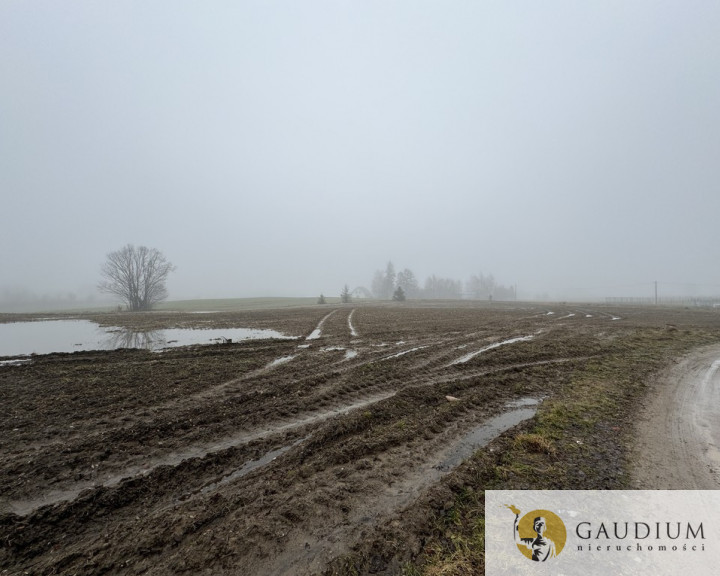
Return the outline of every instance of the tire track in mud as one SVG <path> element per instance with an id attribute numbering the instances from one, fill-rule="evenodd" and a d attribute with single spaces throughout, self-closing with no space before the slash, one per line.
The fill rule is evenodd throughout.
<path id="1" fill-rule="evenodd" d="M 76 453 L 86 453 L 99 443 L 113 445 L 115 453 L 124 453 L 120 461 L 110 459 L 102 462 L 103 475 L 116 479 L 135 475 L 152 466 L 148 461 L 161 465 L 170 465 L 188 457 L 196 457 L 208 452 L 212 446 L 224 447 L 245 437 L 251 440 L 275 432 L 323 420 L 333 415 L 386 397 L 395 393 L 398 387 L 388 388 L 385 382 L 353 382 L 348 373 L 337 375 L 331 366 L 324 366 L 317 362 L 311 362 L 303 376 L 293 371 L 286 375 L 286 380 L 298 389 L 308 380 L 314 387 L 302 399 L 295 399 L 293 390 L 284 390 L 278 386 L 274 389 L 266 389 L 268 383 L 256 381 L 254 389 L 243 393 L 237 406 L 252 414 L 237 421 L 234 426 L 241 431 L 229 435 L 223 431 L 233 420 L 218 421 L 213 405 L 188 406 L 186 402 L 178 402 L 174 410 L 159 411 L 154 417 L 113 429 L 105 428 L 102 432 L 65 441 L 33 455 L 32 465 L 41 464 L 46 471 L 50 471 Z M 283 394 L 292 400 L 284 414 L 268 404 L 268 398 L 274 398 L 276 404 L 281 403 Z M 68 486 L 65 479 L 62 486 L 51 492 L 62 495 L 79 491 Z M 80 483 L 80 490 L 97 483 L 97 473 L 93 470 L 93 479 Z M 192 422 L 192 428 L 174 429 L 177 422 Z M 319 378 L 328 380 L 325 384 L 317 385 L 313 382 Z M 221 406 L 226 402 L 226 398 L 218 398 L 215 405 Z M 6 488 L 4 500 L 13 492 Z M 158 438 L 164 444 L 167 448 L 158 447 Z M 44 498 L 42 502 L 49 503 L 55 499 Z M 143 448 L 141 452 L 134 447 L 139 443 Z M 23 473 L 20 467 L 15 473 Z"/>
<path id="2" fill-rule="evenodd" d="M 335 522 L 324 530 L 316 529 L 312 535 L 304 534 L 304 544 L 271 559 L 258 574 L 282 576 L 293 576 L 299 574 L 314 574 L 327 564 L 328 560 L 348 553 L 350 549 L 346 542 L 351 542 L 359 530 L 371 530 L 380 523 L 417 499 L 422 493 L 458 466 L 476 450 L 486 445 L 504 431 L 534 416 L 538 400 L 526 398 L 524 402 L 504 404 L 505 411 L 495 417 L 487 417 L 470 426 L 471 431 L 449 441 L 443 434 L 436 435 L 422 451 L 410 450 L 405 446 L 390 450 L 391 454 L 383 455 L 381 464 L 398 468 L 394 458 L 402 458 L 407 465 L 402 467 L 403 473 L 392 473 L 393 480 L 373 491 L 373 498 L 361 507 L 350 510 L 340 522 Z M 409 465 L 414 460 L 416 465 Z"/>
<path id="3" fill-rule="evenodd" d="M 173 423 L 182 420 L 194 420 L 200 403 L 215 404 L 235 395 L 241 387 L 285 363 L 277 361 L 295 359 L 297 355 L 281 357 L 261 368 L 180 399 L 167 401 L 150 409 L 150 413 L 143 416 L 135 415 L 131 420 L 119 414 L 115 423 L 104 417 L 102 422 L 104 426 L 103 438 L 90 438 L 85 434 L 79 433 L 73 437 L 66 437 L 62 440 L 51 441 L 37 444 L 36 449 L 49 453 L 45 460 L 61 458 L 58 453 L 80 453 L 99 441 L 112 443 L 116 446 L 121 445 L 128 435 L 137 435 L 138 430 L 147 430 L 132 442 L 143 442 L 142 437 L 150 439 L 158 435 L 152 431 L 163 430 L 166 435 Z M 319 405 L 332 411 L 338 404 L 343 410 L 353 406 L 354 398 L 363 392 L 356 387 L 352 389 L 344 388 L 332 394 L 315 394 Z M 93 481 L 88 480 L 82 483 L 79 489 L 63 487 L 52 491 L 57 497 L 38 498 L 41 503 L 52 503 L 94 485 Z M 134 476 L 149 466 L 145 464 L 131 464 L 134 458 L 130 458 L 126 469 L 110 476 L 114 480 L 109 483 L 114 484 L 118 478 Z M 333 310 L 322 318 L 308 338 L 319 339 L 324 325 L 338 310 Z M 176 462 L 175 451 L 153 459 L 161 465 Z M 190 449 L 188 456 L 205 451 L 201 449 Z M 336 398 L 340 398 L 349 396 L 345 404 L 337 402 Z M 33 460 L 43 459 L 43 453 L 33 455 Z M 313 367 L 313 374 L 317 374 L 318 362 Z M 302 381 L 302 377 L 294 374 L 293 379 Z M 103 468 L 108 468 L 108 463 L 103 461 Z M 326 372 L 333 371 L 328 366 Z"/>
<path id="4" fill-rule="evenodd" d="M 152 408 L 152 415 L 118 427 L 103 430 L 102 437 L 79 437 L 77 442 L 69 441 L 55 447 L 65 453 L 84 453 L 99 441 L 114 445 L 116 449 L 129 443 L 129 454 L 125 454 L 120 462 L 102 461 L 104 483 L 112 485 L 122 478 L 131 477 L 159 465 L 173 465 L 184 459 L 205 454 L 211 449 L 207 446 L 227 446 L 227 434 L 216 432 L 199 418 L 197 401 L 202 399 L 206 402 L 223 403 L 227 398 L 218 398 L 217 391 L 241 383 L 246 384 L 266 371 L 256 370 L 242 377 L 211 388 L 211 392 L 204 391 L 171 404 Z M 288 421 L 297 425 L 305 425 L 307 418 L 304 414 L 316 414 L 317 410 L 307 410 L 308 403 L 328 411 L 351 409 L 358 398 L 373 397 L 383 398 L 396 393 L 401 388 L 435 381 L 448 382 L 464 380 L 488 374 L 488 370 L 462 378 L 444 376 L 440 381 L 436 374 L 442 366 L 428 367 L 423 359 L 413 359 L 407 368 L 402 370 L 402 377 L 380 382 L 357 380 L 356 371 L 376 361 L 399 360 L 409 353 L 431 348 L 431 345 L 422 345 L 384 356 L 361 360 L 340 371 L 318 362 L 311 362 L 304 371 L 293 370 L 288 376 L 289 381 L 299 384 L 317 379 L 318 375 L 325 375 L 327 382 L 310 392 L 306 407 L 293 410 L 294 417 L 263 415 L 270 429 L 286 429 Z M 49 492 L 64 497 L 98 483 L 94 462 L 90 464 L 93 469 L 92 479 L 83 481 L 75 488 L 65 480 L 60 487 Z M 152 443 L 156 437 L 162 437 L 169 448 L 151 447 L 149 463 L 146 447 L 136 456 L 132 455 L 132 445 Z M 266 404 L 267 391 L 255 389 L 252 397 L 247 397 L 248 391 L 243 392 L 246 396 L 244 402 L 250 401 L 262 405 Z M 34 460 L 46 461 L 48 469 L 52 469 L 51 461 L 55 459 L 64 460 L 56 451 L 48 450 L 46 454 L 35 455 Z M 434 354 L 444 356 L 453 348 L 453 341 L 436 343 Z M 179 421 L 193 421 L 193 430 L 183 430 L 178 437 L 172 425 Z M 48 503 L 58 501 L 57 496 L 40 497 L 29 495 L 29 501 Z M 238 423 L 245 436 L 256 438 L 246 425 Z M 198 433 L 216 438 L 199 442 Z M 211 405 L 205 405 L 202 411 L 213 413 Z M 172 438 L 177 438 L 178 448 L 169 442 Z M 14 509 L 26 509 L 27 506 L 15 504 Z M 321 319 L 322 324 L 336 311 Z M 182 450 L 183 444 L 193 446 Z M 236 439 L 239 434 L 231 434 L 231 438 Z M 282 390 L 271 392 L 281 394 Z"/>
<path id="5" fill-rule="evenodd" d="M 204 390 L 191 397 L 192 400 L 197 401 L 206 400 L 213 397 L 218 393 L 230 388 L 240 385 L 245 382 L 263 374 L 297 358 L 303 353 L 307 351 L 311 345 L 306 343 L 297 345 L 295 353 L 289 353 L 274 359 L 263 367 L 246 374 L 219 384 Z M 326 323 L 339 309 L 334 309 L 320 320 L 313 331 L 308 336 L 304 338 L 304 341 L 313 340 L 318 340 L 323 337 L 323 329 Z M 351 335 L 357 336 L 357 334 L 350 320 L 356 309 L 352 309 L 348 315 L 347 320 L 348 325 Z M 346 350 L 346 348 L 340 348 L 339 349 Z"/>
<path id="6" fill-rule="evenodd" d="M 211 454 L 295 430 L 313 424 L 317 424 L 348 411 L 365 407 L 393 396 L 395 392 L 390 392 L 355 400 L 351 403 L 341 404 L 332 408 L 300 416 L 286 423 L 275 423 L 264 428 L 243 432 L 207 443 L 187 446 L 180 450 L 171 452 L 159 457 L 152 458 L 141 465 L 135 465 L 90 481 L 76 483 L 60 488 L 26 501 L 10 501 L 7 506 L 10 512 L 24 516 L 32 513 L 41 507 L 73 500 L 83 491 L 90 488 L 111 487 L 140 476 L 145 476 L 162 466 L 174 467 L 186 460 L 204 458 Z"/>
<path id="7" fill-rule="evenodd" d="M 427 440 L 421 454 L 405 445 L 397 450 L 407 457 L 407 465 L 398 468 L 412 472 L 404 474 L 393 473 L 397 480 L 382 491 L 373 493 L 372 506 L 365 506 L 360 509 L 352 509 L 342 521 L 334 522 L 324 530 L 316 529 L 309 534 L 306 531 L 291 550 L 273 558 L 257 574 L 309 574 L 322 569 L 329 559 L 348 552 L 347 543 L 359 529 L 370 529 L 397 510 L 417 498 L 421 492 L 435 481 L 442 473 L 437 471 L 441 466 L 427 464 L 430 462 L 438 462 L 438 455 L 451 453 L 467 436 L 457 439 L 468 426 L 467 419 L 464 425 L 453 425 L 449 420 L 442 431 L 432 433 Z M 462 376 L 449 375 L 441 380 L 449 383 L 467 379 L 474 379 L 492 373 L 503 371 L 517 371 L 518 369 L 587 360 L 589 357 L 562 358 L 511 365 Z M 440 383 L 436 369 L 410 378 L 403 390 L 420 386 L 429 386 Z M 493 438 L 507 427 L 496 428 L 492 418 L 488 421 L 486 416 L 480 429 L 490 430 L 486 442 Z M 417 346 L 383 359 L 403 357 L 410 352 L 419 351 Z M 534 409 L 525 410 L 522 416 L 510 426 L 534 415 Z M 451 464 L 446 464 L 445 472 L 460 463 L 461 457 L 457 457 Z M 421 462 L 420 466 L 413 467 L 412 462 Z M 395 462 L 393 467 L 397 471 L 399 463 Z M 497 418 L 502 420 L 507 413 Z M 478 412 L 470 408 L 469 413 Z M 299 545 L 304 539 L 304 546 Z"/>
<path id="8" fill-rule="evenodd" d="M 546 366 L 557 364 L 565 364 L 579 362 L 585 362 L 599 356 L 578 356 L 574 357 L 567 357 L 529 362 L 511 364 L 499 367 L 478 369 L 470 371 L 466 371 L 461 374 L 449 374 L 445 376 L 438 376 L 432 384 L 459 383 L 467 380 L 471 380 L 488 375 L 511 371 L 516 371 L 528 368 Z"/>
<path id="9" fill-rule="evenodd" d="M 533 339 L 535 335 L 528 335 L 526 336 L 521 336 L 499 341 L 488 345 L 478 350 L 465 354 L 459 358 L 451 362 L 448 366 L 452 366 L 465 363 L 471 360 L 477 356 L 483 353 L 496 348 L 520 342 L 528 341 Z"/>
<path id="10" fill-rule="evenodd" d="M 224 519 L 224 524 L 236 527 L 235 533 L 244 534 L 252 541 L 257 529 L 253 519 L 264 516 L 259 510 L 272 511 L 266 540 L 257 557 L 252 554 L 240 564 L 252 574 L 306 574 L 313 567 L 321 567 L 335 555 L 345 552 L 357 536 L 358 527 L 371 528 L 399 507 L 415 498 L 423 488 L 448 471 L 440 469 L 441 456 L 449 450 L 442 432 L 432 435 L 432 442 L 416 442 L 414 447 L 399 445 L 381 454 L 374 464 L 361 466 L 354 470 L 352 465 L 322 465 L 313 477 L 322 490 L 312 521 L 306 522 L 301 512 L 293 512 L 288 503 L 303 500 L 303 487 L 294 483 L 286 486 L 287 492 L 273 492 L 261 498 L 253 497 L 267 483 L 273 468 L 300 469 L 303 457 L 287 459 L 290 451 L 295 452 L 305 444 L 302 440 L 295 442 L 296 448 L 289 446 L 265 472 L 258 470 L 252 478 L 239 476 L 237 481 L 223 481 L 227 474 L 210 479 L 216 485 L 196 482 L 197 489 L 181 497 L 182 501 L 167 502 L 162 479 L 168 477 L 167 472 L 159 469 L 142 479 L 145 487 L 136 480 L 130 482 L 136 495 L 114 513 L 117 518 L 117 529 L 121 534 L 139 530 L 150 533 L 167 532 L 165 515 L 171 511 L 191 520 L 192 527 Z M 69 522 L 73 527 L 55 559 L 71 564 L 73 560 L 84 560 L 83 554 L 76 551 L 85 549 L 87 538 L 101 540 L 94 532 L 93 524 L 80 520 L 91 509 L 105 501 L 128 498 L 119 489 L 102 489 L 65 505 L 40 511 L 35 524 L 63 525 Z M 365 495 L 372 494 L 372 505 L 359 507 L 351 504 L 355 493 L 365 502 Z M 357 483 L 362 476 L 365 485 L 359 492 L 346 490 Z M 173 536 L 176 542 L 182 542 L 185 536 L 176 529 Z M 419 456 L 426 463 L 418 468 L 411 465 Z M 271 534 L 279 534 L 283 544 L 277 549 L 278 543 Z M 411 470 L 409 474 L 399 473 L 398 464 L 402 470 Z M 189 544 L 195 550 L 201 543 Z M 184 481 L 182 476 L 174 482 Z"/>
<path id="11" fill-rule="evenodd" d="M 142 463 L 132 463 L 132 457 L 122 469 L 115 469 L 107 463 L 103 464 L 104 473 L 89 480 L 61 485 L 43 494 L 33 496 L 29 499 L 10 501 L 8 506 L 11 511 L 20 514 L 28 514 L 38 507 L 72 499 L 85 489 L 100 486 L 111 487 L 126 479 L 145 475 L 160 466 L 175 466 L 187 459 L 204 457 L 208 454 L 317 422 L 321 422 L 339 413 L 367 406 L 390 397 L 402 388 L 428 384 L 438 380 L 430 371 L 424 370 L 410 378 L 405 378 L 404 382 L 396 382 L 388 391 L 368 395 L 376 386 L 359 387 L 355 384 L 341 384 L 337 381 L 331 381 L 325 389 L 315 393 L 317 404 L 325 409 L 297 415 L 291 419 L 271 420 L 265 428 L 248 430 L 207 442 L 195 443 L 148 458 L 142 455 Z M 412 352 L 423 350 L 430 346 L 418 346 L 376 359 L 358 363 L 355 368 L 377 361 L 398 359 Z M 485 371 L 461 378 L 444 377 L 443 382 L 476 378 L 489 373 Z M 83 450 L 82 445 L 73 447 L 64 444 L 63 449 L 79 452 Z M 158 420 L 151 420 L 150 425 L 156 429 L 160 424 Z M 114 432 L 123 436 L 127 430 L 123 428 Z M 91 445 L 97 441 L 92 439 L 87 443 Z M 251 374 L 242 380 L 251 380 Z M 104 439 L 112 441 L 113 437 Z M 178 419 L 177 411 L 174 419 Z M 120 438 L 114 440 L 119 443 Z"/>
<path id="12" fill-rule="evenodd" d="M 71 499 L 85 489 L 98 485 L 113 486 L 123 479 L 145 474 L 156 467 L 164 465 L 176 465 L 184 459 L 202 457 L 211 452 L 312 423 L 322 421 L 338 413 L 357 408 L 387 398 L 396 392 L 396 387 L 387 392 L 377 392 L 378 385 L 372 383 L 365 386 L 342 384 L 332 378 L 326 386 L 314 391 L 312 395 L 314 403 L 322 409 L 298 414 L 292 418 L 270 419 L 266 428 L 259 431 L 247 431 L 227 437 L 199 444 L 186 434 L 184 442 L 190 442 L 192 446 L 164 453 L 156 448 L 154 452 L 162 452 L 148 460 L 144 454 L 139 456 L 143 463 L 133 463 L 137 458 L 125 458 L 125 466 L 120 469 L 108 462 L 103 462 L 102 467 L 106 471 L 99 479 L 94 471 L 92 480 L 61 485 L 42 495 L 34 495 L 29 500 L 11 502 L 9 508 L 15 512 L 25 514 L 37 507 Z M 122 423 L 111 430 L 106 427 L 102 433 L 103 438 L 79 436 L 74 441 L 67 439 L 52 446 L 65 453 L 83 453 L 99 442 L 114 444 L 116 448 L 126 442 L 128 433 L 144 428 L 148 431 L 132 442 L 143 442 L 142 437 L 150 439 L 157 436 L 156 431 L 167 427 L 169 419 L 162 419 L 166 412 L 172 422 L 190 419 L 198 411 L 197 401 L 218 402 L 218 392 L 239 384 L 245 384 L 266 373 L 267 369 L 260 369 L 181 400 L 152 408 L 153 415 L 126 424 Z M 306 379 L 315 379 L 322 369 L 327 373 L 335 372 L 332 367 L 313 362 L 309 371 L 304 375 L 293 372 L 289 380 L 301 383 Z M 58 454 L 51 451 L 44 459 L 49 460 L 58 458 Z M 321 325 L 336 311 L 332 311 L 321 320 Z M 35 455 L 34 460 L 42 459 L 42 455 Z M 359 362 L 355 367 L 362 366 L 365 362 Z M 264 404 L 264 397 L 259 401 Z"/>
<path id="13" fill-rule="evenodd" d="M 339 352 L 320 349 L 348 345 L 352 310 L 347 317 L 331 312 L 322 319 L 322 334 L 291 361 L 245 375 L 200 392 L 201 402 L 182 399 L 166 407 L 167 414 L 148 420 L 148 430 L 162 420 L 190 415 L 193 409 L 211 424 L 224 403 L 236 400 L 226 424 L 236 432 L 227 436 L 211 430 L 199 442 L 192 431 L 177 436 L 175 454 L 142 449 L 140 455 L 153 465 L 128 479 L 121 479 L 132 467 L 117 471 L 112 484 L 76 494 L 71 501 L 38 510 L 28 507 L 26 541 L 53 539 L 47 534 L 67 533 L 62 549 L 51 558 L 37 548 L 43 566 L 81 567 L 90 550 L 100 569 L 111 565 L 116 557 L 145 557 L 157 573 L 197 572 L 222 557 L 218 542 L 236 541 L 233 564 L 252 574 L 304 574 L 323 569 L 333 556 L 344 552 L 359 536 L 359 530 L 370 530 L 435 482 L 445 455 L 471 432 L 507 410 L 507 402 L 518 397 L 525 384 L 524 371 L 546 370 L 580 358 L 552 357 L 520 363 L 525 347 L 506 346 L 461 365 L 448 367 L 447 362 L 464 354 L 457 346 L 477 346 L 529 329 L 526 324 L 508 322 L 502 330 L 490 325 L 446 335 L 416 333 L 393 341 L 392 349 L 374 347 L 387 338 L 364 329 L 358 357 L 338 363 Z M 89 519 L 113 502 L 114 549 L 107 548 Z M 444 399 L 450 391 L 460 399 L 455 402 Z M 203 540 L 199 534 L 212 533 L 215 540 Z M 195 566 L 176 564 L 195 558 Z M 218 573 L 234 573 L 215 564 Z M 182 549 L 182 561 L 173 549 Z M 543 358 L 543 349 L 532 357 Z"/>
<path id="14" fill-rule="evenodd" d="M 311 334 L 306 337 L 305 340 L 312 340 L 320 338 L 322 331 L 323 326 L 328 318 L 329 318 L 338 311 L 335 309 L 322 318 L 316 327 L 311 333 Z"/>

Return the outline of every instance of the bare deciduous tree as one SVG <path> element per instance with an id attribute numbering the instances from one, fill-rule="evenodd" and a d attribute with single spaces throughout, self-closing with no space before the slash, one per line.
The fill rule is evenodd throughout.
<path id="1" fill-rule="evenodd" d="M 150 310 L 153 305 L 167 298 L 168 293 L 165 284 L 167 277 L 175 268 L 159 250 L 142 246 L 137 247 L 129 244 L 119 250 L 108 254 L 107 260 L 103 266 L 101 272 L 103 279 L 98 285 L 99 290 L 119 297 L 126 305 L 129 310 L 137 311 L 142 310 Z"/>

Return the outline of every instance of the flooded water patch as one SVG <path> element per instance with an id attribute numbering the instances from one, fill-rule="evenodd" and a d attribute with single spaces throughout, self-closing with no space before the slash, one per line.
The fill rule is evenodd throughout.
<path id="1" fill-rule="evenodd" d="M 540 400 L 533 398 L 523 398 L 505 404 L 505 412 L 480 424 L 446 447 L 414 468 L 412 473 L 399 481 L 376 501 L 385 510 L 393 510 L 406 505 L 415 500 L 421 492 L 445 476 L 480 449 L 487 445 L 499 435 L 535 415 Z"/>
<path id="2" fill-rule="evenodd" d="M 280 357 L 270 362 L 266 367 L 266 369 L 272 368 L 289 362 L 296 358 L 296 355 L 288 355 L 290 356 L 286 356 Z"/>
<path id="3" fill-rule="evenodd" d="M 182 346 L 196 344 L 207 344 L 215 342 L 234 342 L 252 339 L 295 339 L 274 330 L 264 329 L 231 328 L 233 329 L 167 329 L 158 331 L 160 347 L 177 346 Z"/>
<path id="4" fill-rule="evenodd" d="M 542 399 L 538 399 L 530 397 L 525 397 L 517 400 L 511 401 L 506 403 L 505 406 L 507 408 L 518 408 L 530 406 L 537 406 Z"/>
<path id="5" fill-rule="evenodd" d="M 389 359 L 398 358 L 407 354 L 420 350 L 427 348 L 429 346 L 420 346 L 414 348 L 397 353 L 381 358 L 380 361 L 388 360 Z"/>
<path id="6" fill-rule="evenodd" d="M 21 365 L 26 363 L 30 363 L 32 361 L 29 359 L 12 359 L 14 360 L 10 360 L 0 361 L 0 367 L 5 366 L 14 366 Z"/>
<path id="7" fill-rule="evenodd" d="M 322 334 L 322 329 L 325 322 L 330 316 L 336 312 L 336 310 L 334 310 L 322 318 L 316 327 L 310 335 L 306 337 L 306 340 L 312 340 L 320 338 Z"/>
<path id="8" fill-rule="evenodd" d="M 476 356 L 489 350 L 502 346 L 512 344 L 517 342 L 533 340 L 534 335 L 528 335 L 528 336 L 512 338 L 489 345 L 481 349 L 467 354 L 448 364 L 450 366 L 465 363 L 467 362 Z"/>
<path id="9" fill-rule="evenodd" d="M 348 326 L 352 337 L 358 337 L 359 335 L 356 330 L 352 322 L 352 318 L 355 312 L 354 308 L 350 313 L 348 317 Z"/>
<path id="10" fill-rule="evenodd" d="M 222 478 L 216 482 L 206 485 L 201 489 L 201 493 L 207 494 L 216 490 L 220 487 L 240 478 L 259 468 L 268 464 L 294 447 L 303 442 L 307 438 L 301 438 L 290 445 L 270 451 L 257 460 L 252 460 L 247 462 L 240 468 Z"/>
<path id="11" fill-rule="evenodd" d="M 343 361 L 348 360 L 354 358 L 358 355 L 358 351 L 354 349 L 349 349 L 345 347 L 339 346 L 331 346 L 320 349 L 321 352 L 332 352 L 336 351 L 341 352 L 345 352 L 343 359 Z"/>
<path id="12" fill-rule="evenodd" d="M 140 332 L 118 327 L 102 327 L 95 323 L 87 320 L 41 320 L 43 321 L 8 323 L 0 324 L 0 356 L 11 356 L 97 350 L 110 350 L 122 348 L 136 348 L 152 350 L 159 350 L 171 347 L 255 339 L 293 339 L 275 330 L 248 329 L 244 328 L 222 329 L 169 329 Z"/>

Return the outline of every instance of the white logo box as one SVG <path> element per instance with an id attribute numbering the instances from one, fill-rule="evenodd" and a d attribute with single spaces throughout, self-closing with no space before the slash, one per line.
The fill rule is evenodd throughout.
<path id="1" fill-rule="evenodd" d="M 720 574 L 720 491 L 651 490 L 587 491 L 504 491 L 490 490 L 485 492 L 485 574 L 489 576 L 506 575 L 605 576 L 609 575 L 650 576 L 688 574 L 692 576 L 716 576 Z"/>

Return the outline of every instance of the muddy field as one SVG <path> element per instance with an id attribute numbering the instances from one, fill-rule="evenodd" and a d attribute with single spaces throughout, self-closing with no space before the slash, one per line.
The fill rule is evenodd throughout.
<path id="1" fill-rule="evenodd" d="M 347 557 L 395 527 L 391 550 L 403 550 L 401 559 L 387 552 L 367 553 L 366 573 L 398 573 L 400 564 L 421 554 L 429 520 L 444 504 L 431 496 L 463 469 L 462 461 L 474 450 L 497 454 L 515 425 L 527 426 L 536 411 L 568 393 L 576 373 L 620 355 L 631 340 L 647 334 L 662 342 L 686 333 L 707 343 L 717 338 L 720 316 L 716 311 L 609 308 L 600 305 L 447 305 L 351 305 L 214 314 L 156 313 L 83 316 L 103 324 L 145 330 L 182 327 L 271 328 L 295 338 L 284 340 L 259 340 L 177 348 L 156 352 L 131 349 L 32 356 L 29 362 L 0 364 L 3 416 L 0 422 L 0 571 L 4 574 L 203 574 L 294 575 L 333 573 Z M 622 466 L 597 461 L 592 471 L 566 471 L 565 480 L 575 487 L 614 487 L 620 480 Z M 620 433 L 609 432 L 605 442 L 621 444 Z M 6 315 L 0 321 L 25 319 Z"/>

